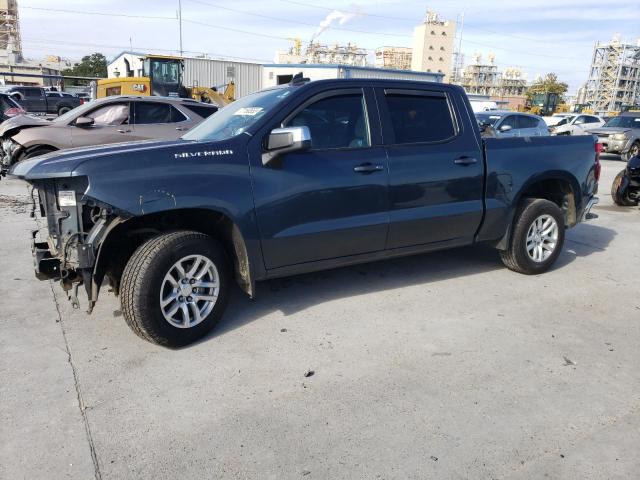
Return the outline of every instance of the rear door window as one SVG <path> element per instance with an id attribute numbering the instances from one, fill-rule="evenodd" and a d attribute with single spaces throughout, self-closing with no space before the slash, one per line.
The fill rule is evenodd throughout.
<path id="1" fill-rule="evenodd" d="M 24 89 L 25 98 L 38 98 L 42 97 L 42 90 L 41 90 L 37 88 L 28 88 Z"/>
<path id="2" fill-rule="evenodd" d="M 442 93 L 438 92 L 394 93 L 385 94 L 396 144 L 407 144 L 444 141 L 456 136 L 456 127 L 450 106 L 447 97 Z"/>
<path id="3" fill-rule="evenodd" d="M 160 124 L 181 122 L 187 120 L 187 117 L 171 105 L 157 102 L 135 102 L 135 124 L 139 125 L 152 124 Z"/>
<path id="4" fill-rule="evenodd" d="M 288 121 L 286 126 L 307 126 L 311 132 L 312 149 L 362 148 L 370 146 L 370 138 L 363 94 L 345 94 L 321 99 L 307 106 Z"/>
<path id="5" fill-rule="evenodd" d="M 522 129 L 531 128 L 537 128 L 538 126 L 538 121 L 536 118 L 522 115 L 518 116 L 517 115 L 518 123 L 518 127 L 516 127 Z"/>

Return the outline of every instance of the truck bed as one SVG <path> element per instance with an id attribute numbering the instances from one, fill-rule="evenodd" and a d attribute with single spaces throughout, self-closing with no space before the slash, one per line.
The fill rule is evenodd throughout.
<path id="1" fill-rule="evenodd" d="M 486 165 L 485 188 L 485 218 L 477 237 L 478 241 L 494 240 L 504 234 L 505 225 L 509 225 L 515 213 L 514 206 L 518 205 L 519 198 L 527 191 L 527 185 L 549 178 L 566 180 L 572 187 L 578 220 L 591 196 L 597 192 L 597 182 L 595 174 L 595 140 L 593 136 L 579 136 L 519 137 L 498 139 L 490 138 L 482 140 Z M 567 226 L 573 226 L 572 219 L 567 219 Z M 584 179 L 581 184 L 578 179 Z"/>

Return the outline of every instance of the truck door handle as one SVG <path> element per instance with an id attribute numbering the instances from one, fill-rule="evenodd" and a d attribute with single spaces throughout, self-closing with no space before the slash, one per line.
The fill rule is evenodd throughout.
<path id="1" fill-rule="evenodd" d="M 476 158 L 466 157 L 461 157 L 459 158 L 454 160 L 454 164 L 458 165 L 466 166 L 477 163 L 477 159 Z"/>
<path id="2" fill-rule="evenodd" d="M 190 129 L 187 127 L 176 127 L 176 130 L 179 131 L 184 131 Z"/>
<path id="3" fill-rule="evenodd" d="M 355 167 L 353 168 L 354 172 L 361 173 L 371 173 L 384 170 L 384 166 L 382 165 L 375 165 L 367 162 L 367 163 L 362 164 Z"/>
<path id="4" fill-rule="evenodd" d="M 118 129 L 117 132 L 125 134 L 123 133 L 130 133 L 131 131 L 132 130 Z"/>

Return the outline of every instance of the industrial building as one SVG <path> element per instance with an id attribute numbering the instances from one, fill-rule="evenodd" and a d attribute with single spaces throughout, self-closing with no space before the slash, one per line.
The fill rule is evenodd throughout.
<path id="1" fill-rule="evenodd" d="M 184 57 L 184 63 L 183 82 L 185 86 L 220 87 L 232 81 L 235 83 L 236 93 L 236 99 L 262 89 L 262 64 L 238 61 L 204 58 Z M 146 54 L 138 52 L 121 52 L 107 66 L 108 77 L 131 76 L 142 76 L 143 60 Z"/>
<path id="2" fill-rule="evenodd" d="M 293 39 L 293 46 L 287 51 L 276 51 L 275 64 L 323 64 L 328 65 L 337 64 L 363 67 L 367 65 L 367 50 L 358 47 L 356 44 L 349 43 L 345 45 L 337 44 L 330 46 L 311 41 L 303 52 L 302 47 L 302 41 L 299 38 Z"/>
<path id="3" fill-rule="evenodd" d="M 456 26 L 455 22 L 440 20 L 437 13 L 428 10 L 424 23 L 416 27 L 414 32 L 411 69 L 417 71 L 442 73 L 446 82 L 450 80 L 453 68 L 454 38 L 455 38 Z"/>
<path id="4" fill-rule="evenodd" d="M 14 73 L 17 75 L 5 74 L 0 76 L 0 83 L 5 85 L 18 84 L 39 86 L 48 85 L 53 85 L 57 82 L 52 79 L 44 79 L 39 75 L 59 75 L 60 71 L 50 59 L 39 62 L 23 59 L 17 0 L 0 0 L 0 72 Z"/>
<path id="5" fill-rule="evenodd" d="M 503 72 L 499 71 L 493 54 L 488 54 L 488 62 L 483 62 L 481 55 L 477 52 L 474 56 L 474 62 L 465 67 L 456 83 L 462 86 L 468 94 L 484 95 L 506 108 L 516 109 L 525 105 L 525 95 L 527 88 L 527 81 L 520 69 L 512 67 L 506 68 Z"/>
<path id="6" fill-rule="evenodd" d="M 380 68 L 339 65 L 281 64 L 272 64 L 270 65 L 264 65 L 262 83 L 264 88 L 278 85 L 285 84 L 291 81 L 294 75 L 301 72 L 304 77 L 313 80 L 344 78 L 369 78 L 392 79 L 407 80 L 429 82 L 443 82 L 443 74 L 434 72 L 419 72 L 407 70 L 406 71 Z"/>
<path id="7" fill-rule="evenodd" d="M 376 49 L 375 54 L 375 67 L 380 68 L 403 70 L 411 70 L 412 58 L 412 49 L 407 47 L 384 46 Z"/>
<path id="8" fill-rule="evenodd" d="M 598 42 L 594 47 L 589 77 L 584 93 L 584 101 L 595 113 L 604 114 L 616 112 L 640 105 L 640 38 L 635 45 L 621 41 L 619 36 L 614 36 L 611 42 L 602 44 Z"/>

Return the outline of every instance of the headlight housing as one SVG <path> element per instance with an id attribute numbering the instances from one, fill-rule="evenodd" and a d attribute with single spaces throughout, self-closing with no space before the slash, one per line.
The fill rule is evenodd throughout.
<path id="1" fill-rule="evenodd" d="M 612 134 L 612 139 L 617 140 L 625 140 L 627 137 L 625 133 L 617 133 L 613 135 Z"/>
<path id="2" fill-rule="evenodd" d="M 0 157 L 1 162 L 5 167 L 9 167 L 13 162 L 14 164 L 12 157 L 14 153 L 20 145 L 16 142 L 9 138 L 5 138 L 0 144 L 1 154 L 0 152 L 1 159 Z"/>

